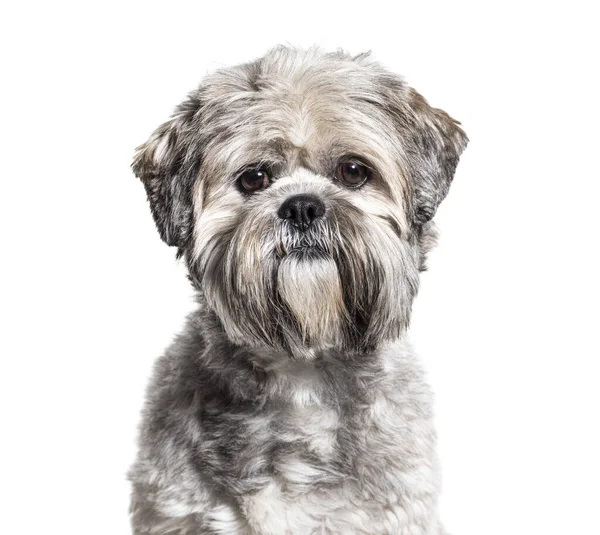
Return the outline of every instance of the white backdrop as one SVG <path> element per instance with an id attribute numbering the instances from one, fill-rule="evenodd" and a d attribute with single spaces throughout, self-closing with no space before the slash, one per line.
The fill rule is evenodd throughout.
<path id="1" fill-rule="evenodd" d="M 459 166 L 453 187 L 437 218 L 442 235 L 417 299 L 411 336 L 426 365 L 437 397 L 437 423 L 444 478 L 442 517 L 454 535 L 600 534 L 600 472 L 598 303 L 600 298 L 598 249 L 599 141 L 598 18 L 589 2 L 444 2 L 331 2 L 304 0 L 296 2 L 76 2 L 6 3 L 1 12 L 1 157 L 0 230 L 2 234 L 0 374 L 0 486 L 1 532 L 8 534 L 119 535 L 128 533 L 126 471 L 134 455 L 135 429 L 151 364 L 175 334 L 193 303 L 183 268 L 155 231 L 142 186 L 128 170 L 132 153 L 208 70 L 253 58 L 277 43 L 344 48 L 355 54 L 371 48 L 376 58 L 402 75 L 434 104 L 461 120 L 471 140 Z"/>

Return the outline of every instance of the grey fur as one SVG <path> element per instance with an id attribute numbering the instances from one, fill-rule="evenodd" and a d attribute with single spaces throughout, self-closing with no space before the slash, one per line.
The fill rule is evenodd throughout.
<path id="1" fill-rule="evenodd" d="M 132 166 L 145 185 L 160 235 L 185 258 L 199 302 L 183 333 L 157 364 L 142 421 L 139 456 L 130 473 L 133 489 L 131 512 L 135 535 L 334 533 L 441 535 L 436 508 L 438 488 L 430 394 L 404 335 L 427 251 L 436 239 L 431 219 L 447 192 L 467 137 L 446 113 L 430 107 L 420 95 L 366 56 L 279 47 L 255 62 L 217 72 L 206 79 L 138 151 Z M 303 233 L 276 215 L 282 203 L 296 193 L 315 195 L 325 204 L 325 213 Z M 338 162 L 348 156 L 360 158 L 373 172 L 361 189 L 347 189 L 336 174 Z M 264 165 L 275 178 L 269 188 L 250 195 L 240 191 L 236 179 L 246 167 Z"/>

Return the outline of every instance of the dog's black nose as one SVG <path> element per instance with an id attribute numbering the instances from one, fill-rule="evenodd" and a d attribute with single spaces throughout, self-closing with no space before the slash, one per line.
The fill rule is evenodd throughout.
<path id="1" fill-rule="evenodd" d="M 306 230 L 315 219 L 324 215 L 325 211 L 325 206 L 319 198 L 313 195 L 302 194 L 300 195 L 295 195 L 285 200 L 278 211 L 278 215 L 281 219 L 288 220 L 297 228 L 301 230 Z"/>

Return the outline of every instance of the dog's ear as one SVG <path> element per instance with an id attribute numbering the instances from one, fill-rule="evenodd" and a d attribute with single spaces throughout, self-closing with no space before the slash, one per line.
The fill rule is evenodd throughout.
<path id="1" fill-rule="evenodd" d="M 169 245 L 178 247 L 180 255 L 192 232 L 193 216 L 193 186 L 198 175 L 201 162 L 201 148 L 199 120 L 201 104 L 197 96 L 192 93 L 175 111 L 170 120 L 158 127 L 146 142 L 137 148 L 132 165 L 133 173 L 142 180 L 146 190 L 153 217 L 162 239 Z"/>
<path id="2" fill-rule="evenodd" d="M 391 114 L 402 143 L 412 191 L 412 221 L 419 226 L 425 224 L 433 218 L 439 205 L 448 193 L 460 155 L 467 145 L 468 138 L 457 122 L 442 110 L 431 107 L 419 93 L 407 86 L 402 79 L 393 75 L 386 75 L 382 83 L 387 112 Z"/>
<path id="3" fill-rule="evenodd" d="M 421 95 L 410 88 L 408 94 L 411 126 L 408 130 L 411 143 L 407 144 L 410 169 L 413 187 L 414 218 L 416 224 L 422 225 L 433 218 L 439 205 L 448 193 L 460 156 L 467 144 L 468 138 L 457 122 L 444 111 L 431 107 Z"/>

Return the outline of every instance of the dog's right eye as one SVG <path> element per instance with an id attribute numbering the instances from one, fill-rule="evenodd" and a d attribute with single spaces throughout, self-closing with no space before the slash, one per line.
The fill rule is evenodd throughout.
<path id="1" fill-rule="evenodd" d="M 248 169 L 241 174 L 238 180 L 241 189 L 246 192 L 251 193 L 265 189 L 270 185 L 270 178 L 267 172 L 261 168 L 254 169 Z"/>
<path id="2" fill-rule="evenodd" d="M 361 187 L 369 178 L 371 174 L 369 168 L 358 161 L 354 160 L 341 161 L 338 166 L 337 173 L 337 178 L 345 185 L 350 188 L 356 189 Z"/>

